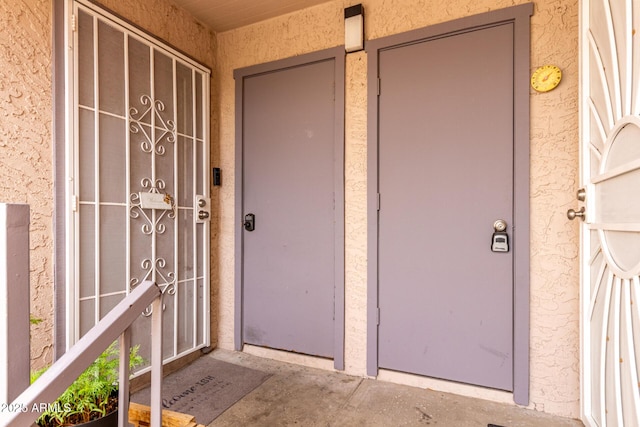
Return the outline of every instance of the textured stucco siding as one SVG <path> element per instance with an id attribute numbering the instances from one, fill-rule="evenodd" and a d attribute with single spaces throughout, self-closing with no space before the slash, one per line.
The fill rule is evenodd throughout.
<path id="1" fill-rule="evenodd" d="M 531 37 L 531 69 L 550 62 L 559 65 L 564 71 L 564 80 L 556 90 L 545 94 L 531 93 L 531 389 L 531 408 L 571 417 L 579 417 L 579 265 L 577 254 L 579 236 L 577 226 L 565 220 L 566 209 L 574 204 L 578 166 L 578 1 L 544 0 L 535 3 Z M 346 267 L 345 278 L 345 366 L 347 374 L 366 375 L 367 222 L 366 197 L 367 57 L 364 51 L 347 55 L 346 65 L 345 194 Z M 234 69 L 332 47 L 343 43 L 343 10 L 350 2 L 335 1 L 243 28 L 218 34 L 218 57 L 216 68 L 220 86 L 220 163 L 228 178 L 234 169 L 235 117 Z M 366 39 L 373 39 L 525 2 L 520 1 L 364 0 Z M 233 349 L 234 313 L 234 275 L 233 266 L 234 240 L 234 185 L 227 181 L 220 194 L 221 205 L 219 246 L 223 259 L 220 272 L 219 346 Z M 388 379 L 505 401 L 511 400 L 499 393 L 427 382 L 413 377 L 388 375 Z M 291 360 L 300 361 L 297 356 L 291 355 Z M 273 352 L 274 357 L 288 357 Z"/>
<path id="2" fill-rule="evenodd" d="M 556 90 L 545 94 L 531 92 L 531 335 L 531 379 L 532 403 L 537 409 L 579 418 L 579 257 L 579 223 L 567 221 L 566 210 L 578 205 L 575 195 L 579 185 L 578 171 L 579 141 L 578 98 L 578 1 L 549 1 L 537 2 L 532 22 L 532 68 L 551 63 L 561 66 L 564 80 Z"/>
<path id="3" fill-rule="evenodd" d="M 31 329 L 33 343 L 31 355 L 37 367 L 51 359 L 52 351 L 53 251 L 53 232 L 52 125 L 51 72 L 52 57 L 51 24 L 52 14 L 50 1 L 18 0 L 0 0 L 0 201 L 7 203 L 25 203 L 30 205 L 30 270 L 32 313 L 44 321 Z"/>

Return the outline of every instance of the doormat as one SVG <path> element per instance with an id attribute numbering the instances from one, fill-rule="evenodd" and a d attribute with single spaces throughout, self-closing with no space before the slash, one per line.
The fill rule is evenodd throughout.
<path id="1" fill-rule="evenodd" d="M 174 411 L 194 416 L 198 423 L 207 425 L 239 400 L 264 382 L 271 374 L 217 360 L 209 356 L 203 356 L 184 368 L 165 377 L 162 384 L 162 395 L 163 409 Z M 149 406 L 150 396 L 150 388 L 148 387 L 131 396 L 131 401 Z"/>

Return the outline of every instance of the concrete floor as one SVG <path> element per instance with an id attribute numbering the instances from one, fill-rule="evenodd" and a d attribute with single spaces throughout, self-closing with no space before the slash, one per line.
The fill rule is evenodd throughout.
<path id="1" fill-rule="evenodd" d="M 224 361 L 271 373 L 271 377 L 213 421 L 208 427 L 235 426 L 360 426 L 399 426 L 486 427 L 491 424 L 504 427 L 573 427 L 584 426 L 580 421 L 555 417 L 513 406 L 423 389 L 363 378 L 271 360 L 244 353 L 216 350 L 211 356 Z"/>

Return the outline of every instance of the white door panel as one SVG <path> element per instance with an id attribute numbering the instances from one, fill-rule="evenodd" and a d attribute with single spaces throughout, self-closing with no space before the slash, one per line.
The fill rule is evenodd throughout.
<path id="1" fill-rule="evenodd" d="M 640 48 L 634 37 L 640 15 L 640 1 L 613 2 L 590 0 L 582 2 L 581 31 L 582 55 L 581 67 L 582 79 L 581 106 L 582 121 L 581 136 L 581 179 L 585 192 L 585 212 L 583 218 L 581 251 L 582 267 L 582 404 L 583 420 L 587 426 L 640 426 L 640 401 L 638 368 L 640 361 L 640 308 L 638 303 L 640 266 L 640 121 Z"/>

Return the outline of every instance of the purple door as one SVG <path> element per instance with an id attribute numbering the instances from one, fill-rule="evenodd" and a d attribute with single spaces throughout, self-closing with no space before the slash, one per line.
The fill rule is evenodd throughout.
<path id="1" fill-rule="evenodd" d="M 254 227 L 248 226 L 242 231 L 243 258 L 242 275 L 242 342 L 267 347 L 331 358 L 335 356 L 335 333 L 336 279 L 341 263 L 336 257 L 342 246 L 339 215 L 336 211 L 336 199 L 342 196 L 336 188 L 340 183 L 342 154 L 337 152 L 340 123 L 336 123 L 336 60 L 328 59 L 254 74 L 243 77 L 242 137 L 243 141 L 243 217 L 253 214 Z"/>
<path id="2" fill-rule="evenodd" d="M 492 252 L 491 245 L 495 220 L 506 220 L 508 237 L 512 237 L 513 226 L 514 60 L 513 24 L 506 24 L 450 35 L 379 51 L 380 92 L 379 101 L 379 296 L 378 367 L 506 390 L 513 390 L 513 246 L 506 252 Z"/>

